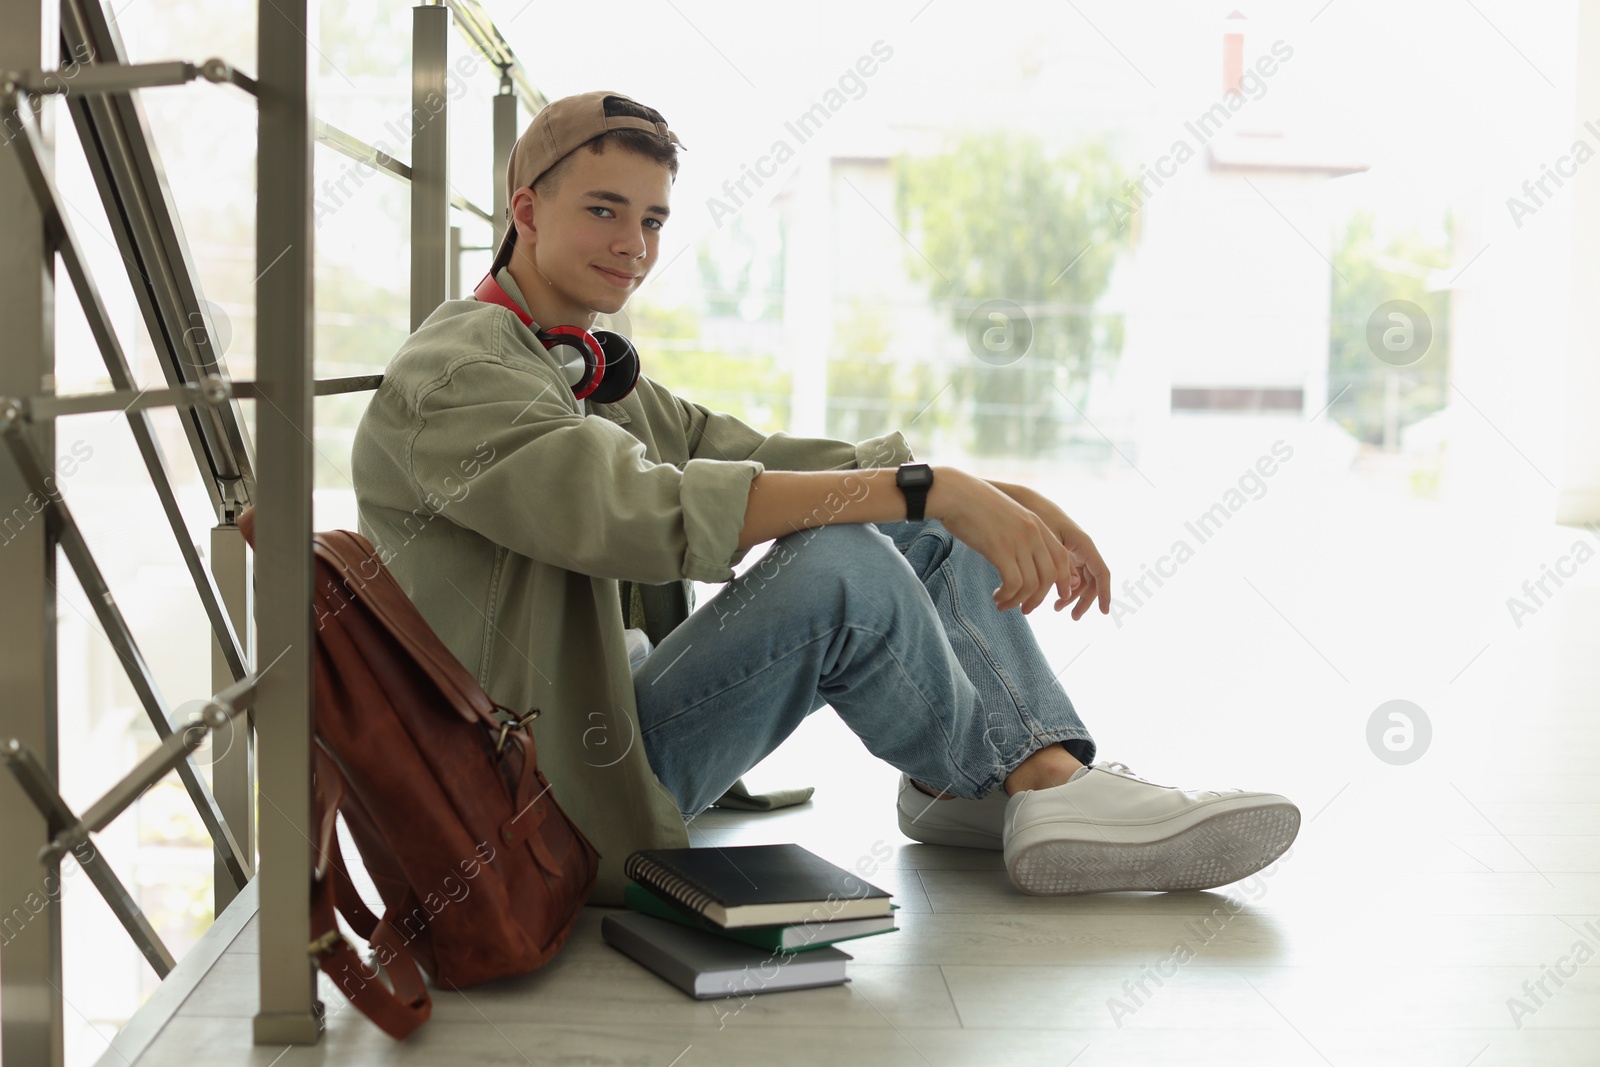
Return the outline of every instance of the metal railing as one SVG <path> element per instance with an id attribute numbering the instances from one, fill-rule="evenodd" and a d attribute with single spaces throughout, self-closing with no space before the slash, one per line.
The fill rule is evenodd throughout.
<path id="1" fill-rule="evenodd" d="M 260 887 L 260 1009 L 253 1028 L 257 1043 L 315 1043 L 323 1017 L 308 942 L 311 853 L 312 444 L 314 396 L 376 389 L 381 374 L 315 381 L 313 367 L 313 146 L 318 142 L 412 184 L 411 329 L 447 297 L 459 296 L 462 243 L 451 209 L 486 219 L 498 240 L 506 209 L 502 180 L 519 127 L 519 104 L 531 114 L 547 103 L 477 0 L 455 0 L 413 8 L 413 155 L 408 166 L 313 116 L 312 26 L 306 0 L 276 0 L 258 12 L 258 70 L 253 78 L 219 59 L 130 64 L 99 0 L 60 0 L 0 8 L 0 205 L 0 267 L 12 283 L 0 288 L 0 314 L 8 326 L 0 369 L 0 499 L 37 500 L 44 521 L 25 525 L 0 560 L 10 611 L 0 614 L 0 758 L 11 774 L 0 779 L 0 903 L 31 902 L 14 932 L 7 912 L 0 970 L 0 1061 L 61 1065 L 63 1034 L 60 896 L 60 863 L 69 852 L 77 859 L 152 967 L 165 978 L 175 960 L 91 840 L 159 779 L 176 770 L 215 844 L 217 914 L 255 876 Z M 95 411 L 120 411 L 126 418 L 213 632 L 213 695 L 191 721 L 176 722 L 58 486 L 52 484 L 55 418 Z M 234 87 L 258 100 L 256 381 L 231 381 L 136 89 L 201 81 Z M 160 740 L 160 746 L 79 816 L 58 793 L 55 620 L 57 547 L 78 578 Z M 53 180 L 52 97 L 66 101 L 167 384 L 140 390 Z M 447 50 L 454 27 L 501 73 L 493 107 L 495 203 L 487 210 L 453 193 L 448 172 Z M 53 396 L 56 263 L 64 267 L 110 375 L 110 392 Z M 207 564 L 189 536 L 149 411 L 176 409 L 216 515 Z M 216 758 L 209 789 L 190 756 L 212 731 L 227 726 L 245 739 Z M 254 569 L 273 577 L 255 591 L 236 518 L 252 504 L 257 508 Z M 253 451 L 238 401 L 258 400 Z M 269 800 L 259 819 L 260 872 L 254 870 L 257 796 Z"/>

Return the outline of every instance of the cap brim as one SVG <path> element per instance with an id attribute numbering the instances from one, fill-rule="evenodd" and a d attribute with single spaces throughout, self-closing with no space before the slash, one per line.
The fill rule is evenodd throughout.
<path id="1" fill-rule="evenodd" d="M 496 249 L 494 257 L 491 263 L 491 270 L 497 265 L 503 266 L 508 265 L 509 252 L 515 233 L 514 225 L 508 225 Z"/>

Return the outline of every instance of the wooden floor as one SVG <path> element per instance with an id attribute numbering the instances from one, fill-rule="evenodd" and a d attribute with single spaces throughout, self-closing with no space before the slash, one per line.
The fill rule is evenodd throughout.
<path id="1" fill-rule="evenodd" d="M 692 824 L 695 844 L 796 841 L 846 867 L 891 856 L 871 877 L 899 902 L 900 932 L 855 942 L 846 986 L 696 1003 L 601 942 L 599 909 L 588 909 L 569 947 L 542 973 L 460 994 L 436 993 L 433 1020 L 405 1045 L 390 1041 L 328 991 L 329 1030 L 318 1048 L 251 1048 L 256 933 L 252 921 L 140 1056 L 109 1050 L 101 1063 L 171 1066 L 336 1064 L 914 1065 L 1223 1064 L 1452 1066 L 1600 1064 L 1600 589 L 1572 587 L 1539 614 L 1539 631 L 1496 629 L 1485 653 L 1464 644 L 1433 688 L 1338 678 L 1248 594 L 1241 603 L 1284 633 L 1270 661 L 1231 688 L 1177 669 L 1112 681 L 1084 668 L 1088 696 L 1074 696 L 1109 757 L 1155 780 L 1197 787 L 1246 786 L 1281 791 L 1300 803 L 1305 821 L 1295 848 L 1266 875 L 1215 892 L 1050 898 L 1022 896 L 1009 885 L 998 853 L 914 845 L 897 832 L 893 808 L 896 773 L 870 757 L 830 710 L 818 714 L 752 775 L 754 785 L 817 784 L 809 805 L 767 814 L 710 811 Z M 1371 710 L 1390 697 L 1416 698 L 1431 710 L 1432 752 L 1414 764 L 1391 767 L 1367 751 L 1364 728 Z M 1107 636 L 1044 619 L 1040 637 L 1063 664 Z M 1246 627 L 1214 639 L 1240 641 L 1241 657 L 1261 650 Z M 1337 639 L 1307 632 L 1338 663 Z"/>

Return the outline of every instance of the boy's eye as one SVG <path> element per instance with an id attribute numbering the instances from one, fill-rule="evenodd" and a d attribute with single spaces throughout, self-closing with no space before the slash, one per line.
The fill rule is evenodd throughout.
<path id="1" fill-rule="evenodd" d="M 659 231 L 663 228 L 664 221 L 653 217 L 644 220 L 648 223 L 653 224 L 652 228 Z M 595 212 L 605 212 L 612 213 L 612 208 L 601 206 L 591 206 L 589 210 Z M 612 217 L 610 215 L 600 217 Z"/>

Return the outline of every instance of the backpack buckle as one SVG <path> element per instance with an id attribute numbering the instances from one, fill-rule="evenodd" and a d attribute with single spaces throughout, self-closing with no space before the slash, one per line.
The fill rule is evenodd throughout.
<path id="1" fill-rule="evenodd" d="M 523 715 L 519 716 L 504 707 L 499 709 L 512 717 L 500 724 L 497 738 L 494 748 L 496 757 L 502 756 L 504 745 L 511 730 L 518 729 L 523 729 L 540 715 L 540 709 L 535 707 Z"/>
<path id="2" fill-rule="evenodd" d="M 335 927 L 308 944 L 308 955 L 319 959 L 328 955 L 346 943 L 341 931 Z"/>

